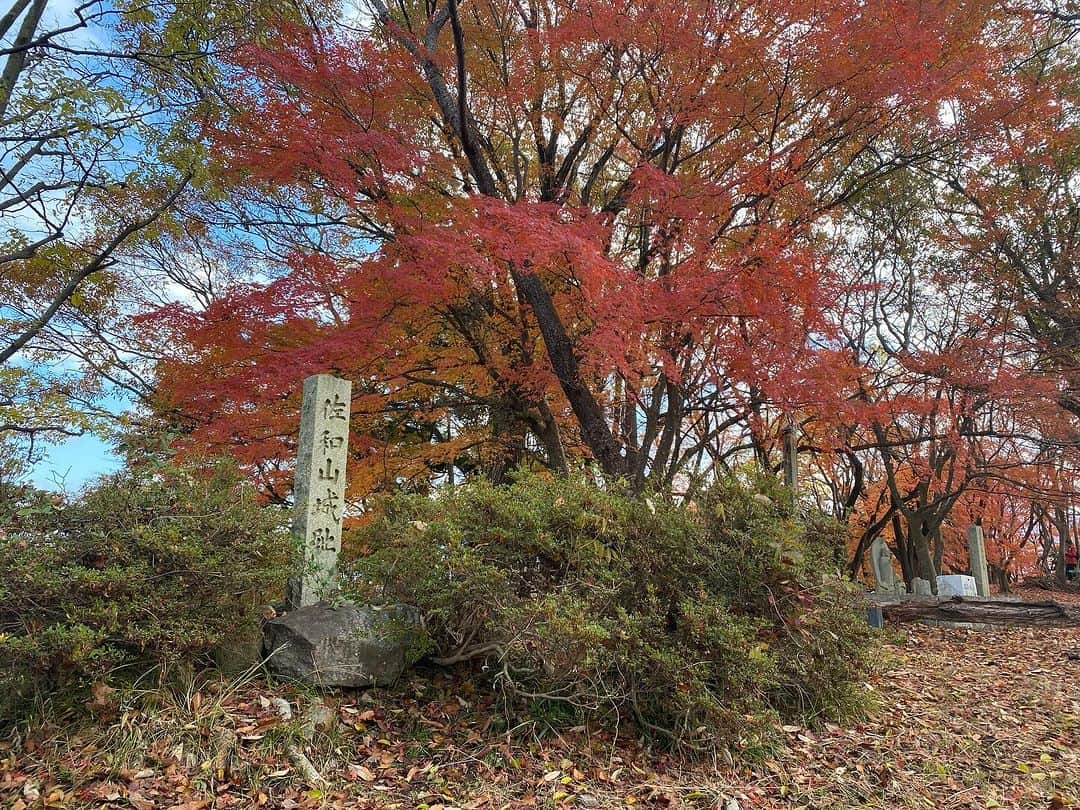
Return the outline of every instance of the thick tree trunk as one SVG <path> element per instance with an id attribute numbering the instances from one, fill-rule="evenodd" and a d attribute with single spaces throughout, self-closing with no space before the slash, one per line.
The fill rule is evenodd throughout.
<path id="1" fill-rule="evenodd" d="M 526 455 L 526 444 L 527 426 L 510 411 L 496 408 L 491 413 L 491 428 L 495 441 L 493 454 L 487 461 L 485 475 L 492 483 L 501 484 L 508 482 L 509 473 L 521 464 Z"/>
<path id="2" fill-rule="evenodd" d="M 540 414 L 540 424 L 536 432 L 544 447 L 550 468 L 562 474 L 568 471 L 568 465 L 558 424 L 554 415 L 546 403 L 542 402 L 538 406 Z"/>
<path id="3" fill-rule="evenodd" d="M 991 578 L 996 581 L 1000 592 L 1006 594 L 1010 592 L 1008 570 L 995 565 L 991 563 L 989 567 Z"/>
<path id="4" fill-rule="evenodd" d="M 935 572 L 940 572 L 942 569 L 944 553 L 945 549 L 940 524 L 932 531 L 933 541 L 933 562 Z"/>
<path id="5" fill-rule="evenodd" d="M 910 531 L 911 542 L 914 546 L 915 557 L 918 563 L 919 576 L 929 581 L 932 593 L 937 594 L 937 573 L 930 550 L 930 537 L 922 531 L 921 526 L 911 526 Z"/>
<path id="6" fill-rule="evenodd" d="M 626 475 L 626 464 L 619 443 L 613 435 L 603 410 L 583 378 L 574 348 L 555 307 L 550 294 L 540 278 L 531 273 L 515 273 L 515 282 L 534 312 L 550 362 L 580 426 L 582 439 L 606 474 L 618 476 Z"/>
<path id="7" fill-rule="evenodd" d="M 917 574 L 913 561 L 909 543 L 905 538 L 902 521 L 899 513 L 895 513 L 892 517 L 892 528 L 897 550 L 897 557 L 900 563 L 905 584 L 910 588 L 912 580 Z"/>

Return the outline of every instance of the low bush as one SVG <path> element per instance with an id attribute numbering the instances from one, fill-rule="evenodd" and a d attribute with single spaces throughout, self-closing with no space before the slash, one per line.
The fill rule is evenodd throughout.
<path id="1" fill-rule="evenodd" d="M 18 505 L 7 499 L 5 527 L 0 533 L 0 718 L 10 718 L 30 697 L 63 688 L 70 697 L 93 682 L 125 674 L 141 675 L 154 666 L 165 670 L 178 661 L 198 664 L 224 636 L 257 623 L 259 606 L 281 592 L 291 545 L 279 511 L 259 506 L 255 494 L 227 462 L 187 467 L 165 464 L 116 473 L 71 503 L 24 489 Z"/>
<path id="2" fill-rule="evenodd" d="M 861 709 L 859 687 L 869 662 L 870 637 L 855 588 L 836 574 L 835 547 L 841 540 L 836 526 L 797 520 L 782 491 L 771 496 L 727 480 L 694 502 L 680 505 L 656 497 L 632 497 L 614 484 L 598 486 L 582 478 L 525 476 L 502 488 L 478 480 L 434 497 L 400 496 L 386 501 L 346 545 L 357 555 L 343 567 L 346 588 L 357 599 L 415 604 L 426 621 L 421 651 L 440 664 L 469 663 L 502 692 L 508 710 L 572 722 L 633 720 L 644 735 L 707 751 L 720 746 L 750 749 L 762 743 L 781 717 L 805 721 L 843 716 Z"/>

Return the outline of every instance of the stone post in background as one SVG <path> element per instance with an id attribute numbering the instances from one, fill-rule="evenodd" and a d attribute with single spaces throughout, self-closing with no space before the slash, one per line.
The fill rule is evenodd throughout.
<path id="1" fill-rule="evenodd" d="M 969 553 L 969 563 L 971 574 L 975 580 L 977 592 L 980 597 L 989 597 L 990 593 L 988 571 L 983 532 L 981 526 L 972 525 L 967 528 L 967 537 Z"/>
<path id="2" fill-rule="evenodd" d="M 783 433 L 783 478 L 785 486 L 791 490 L 793 497 L 798 497 L 798 472 L 797 463 L 798 441 L 798 432 L 793 420 L 789 418 Z"/>
<path id="3" fill-rule="evenodd" d="M 331 595 L 335 585 L 337 561 L 341 543 L 351 391 L 351 382 L 329 375 L 314 375 L 304 380 L 303 399 L 294 490 L 292 534 L 302 554 L 302 569 L 289 582 L 286 602 L 289 610 L 315 603 Z"/>

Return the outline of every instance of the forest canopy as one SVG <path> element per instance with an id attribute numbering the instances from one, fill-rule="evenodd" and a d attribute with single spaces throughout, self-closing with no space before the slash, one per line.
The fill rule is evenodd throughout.
<path id="1" fill-rule="evenodd" d="M 626 481 L 631 490 L 687 499 L 725 473 L 780 475 L 785 441 L 797 449 L 802 501 L 847 522 L 847 566 L 855 574 L 873 537 L 885 536 L 909 578 L 964 566 L 963 529 L 981 523 L 997 574 L 1060 570 L 1075 519 L 1078 354 L 1076 15 L 1051 3 L 750 2 L 746 3 L 399 3 L 314 8 L 229 2 L 84 6 L 72 26 L 51 22 L 43 0 L 17 1 L 6 18 L 4 127 L 7 210 L 25 209 L 0 268 L 0 436 L 12 478 L 33 437 L 100 429 L 123 432 L 130 447 L 158 435 L 182 453 L 230 452 L 269 501 L 289 501 L 302 379 L 324 371 L 353 381 L 348 498 L 360 508 L 377 492 L 424 491 L 476 475 L 498 483 L 521 466 L 561 473 L 583 467 Z M 139 406 L 117 421 L 101 401 L 116 395 Z M 77 88 L 65 105 L 52 104 L 68 83 Z M 93 49 L 71 36 L 96 31 Z"/>

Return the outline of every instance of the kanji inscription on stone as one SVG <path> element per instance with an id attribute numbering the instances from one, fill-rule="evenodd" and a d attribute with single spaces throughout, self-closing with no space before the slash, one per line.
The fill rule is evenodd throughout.
<path id="1" fill-rule="evenodd" d="M 329 375 L 315 375 L 305 379 L 294 490 L 293 535 L 303 554 L 303 569 L 290 580 L 287 601 L 290 609 L 315 603 L 331 595 L 334 588 L 345 504 L 344 496 L 351 390 L 351 382 Z"/>

